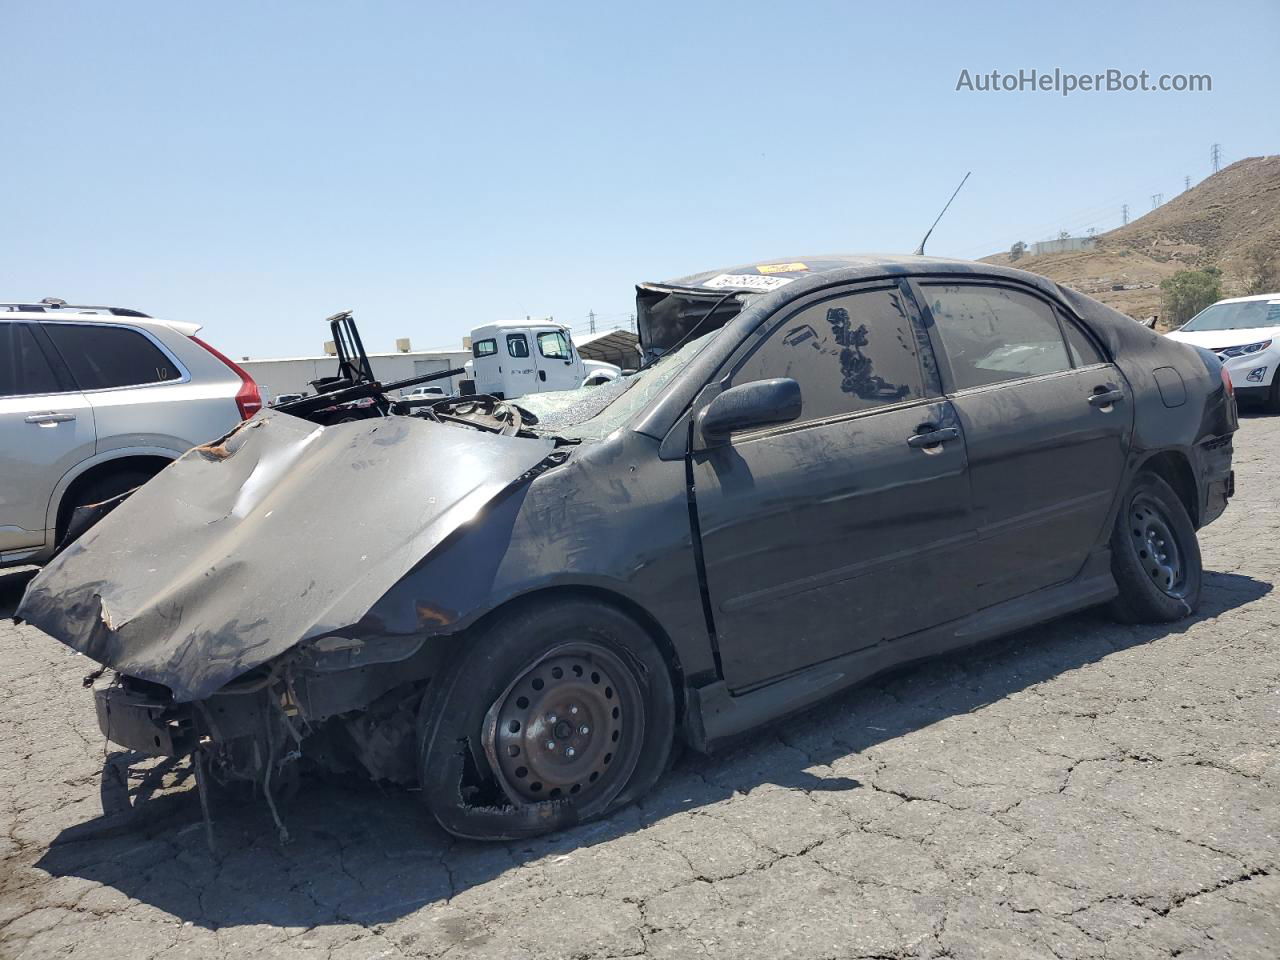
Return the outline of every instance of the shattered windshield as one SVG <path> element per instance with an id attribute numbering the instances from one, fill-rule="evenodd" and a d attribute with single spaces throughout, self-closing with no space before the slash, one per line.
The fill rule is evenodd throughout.
<path id="1" fill-rule="evenodd" d="M 601 439 L 625 424 L 646 407 L 719 331 L 713 331 L 688 343 L 648 368 L 631 375 L 624 375 L 598 387 L 558 392 L 527 395 L 517 401 L 518 406 L 536 415 L 540 421 L 534 429 L 540 433 L 574 439 Z"/>

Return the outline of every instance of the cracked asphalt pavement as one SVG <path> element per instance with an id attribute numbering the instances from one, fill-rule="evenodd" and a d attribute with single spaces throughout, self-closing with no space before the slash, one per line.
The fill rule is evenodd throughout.
<path id="1" fill-rule="evenodd" d="M 1238 494 L 1225 516 L 1201 533 L 1207 578 L 1199 614 L 1174 625 L 1127 627 L 1091 611 L 886 677 L 712 759 L 686 755 L 646 801 L 607 820 L 533 842 L 483 844 L 451 840 L 421 812 L 414 793 L 355 781 L 309 785 L 281 811 L 293 840 L 282 846 L 262 801 L 214 796 L 216 854 L 207 849 L 193 777 L 184 764 L 148 760 L 103 743 L 82 678 L 93 665 L 37 631 L 1 620 L 0 958 L 437 958 L 946 957 L 957 958 L 1272 958 L 1280 956 L 1280 596 L 1272 589 L 1280 569 L 1280 419 L 1247 417 L 1236 439 Z M 11 614 L 25 576 L 0 574 L 0 617 Z"/>

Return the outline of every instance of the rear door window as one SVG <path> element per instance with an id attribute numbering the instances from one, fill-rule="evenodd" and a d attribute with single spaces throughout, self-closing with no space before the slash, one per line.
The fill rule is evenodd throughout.
<path id="1" fill-rule="evenodd" d="M 43 326 L 82 390 L 91 390 L 152 384 L 181 379 L 182 373 L 173 361 L 148 338 L 138 331 L 116 326 L 81 324 L 47 323 Z"/>
<path id="2" fill-rule="evenodd" d="M 961 390 L 1069 370 L 1072 366 L 1062 332 L 1052 307 L 1030 294 L 999 286 L 925 284 L 922 288 L 951 371 L 952 389 Z"/>
<path id="3" fill-rule="evenodd" d="M 20 323 L 0 323 L 0 397 L 35 395 L 57 393 L 62 389 L 53 370 L 28 325 Z"/>
<path id="4" fill-rule="evenodd" d="M 734 385 L 771 378 L 790 377 L 800 384 L 803 401 L 802 421 L 816 420 L 919 399 L 925 395 L 914 330 L 908 310 L 899 291 L 895 288 L 859 292 L 824 301 L 804 309 L 780 324 L 758 348 L 744 360 L 731 379 Z"/>
<path id="5" fill-rule="evenodd" d="M 509 334 L 506 339 L 508 352 L 511 357 L 516 358 L 523 358 L 528 357 L 530 353 L 527 339 L 524 334 Z"/>

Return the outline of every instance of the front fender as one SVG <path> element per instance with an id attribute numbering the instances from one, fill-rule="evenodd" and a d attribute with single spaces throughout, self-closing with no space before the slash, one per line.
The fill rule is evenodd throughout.
<path id="1" fill-rule="evenodd" d="M 660 461 L 655 454 L 656 442 L 633 434 L 578 451 L 567 463 L 494 503 L 478 521 L 459 528 L 403 576 L 369 611 L 361 625 L 372 635 L 418 635 L 430 638 L 458 634 L 508 603 L 542 592 L 574 589 L 614 598 L 622 605 L 639 611 L 669 639 L 688 677 L 715 670 L 692 543 L 683 461 Z"/>

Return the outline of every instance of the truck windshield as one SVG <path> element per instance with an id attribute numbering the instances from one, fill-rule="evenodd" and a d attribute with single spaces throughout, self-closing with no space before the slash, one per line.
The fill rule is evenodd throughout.
<path id="1" fill-rule="evenodd" d="M 518 405 L 536 415 L 540 419 L 535 431 L 573 439 L 601 439 L 628 422 L 650 404 L 674 378 L 719 331 L 714 331 L 690 342 L 646 369 L 632 375 L 619 377 L 601 386 L 568 391 L 526 395 L 517 401 Z"/>

